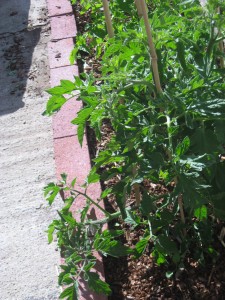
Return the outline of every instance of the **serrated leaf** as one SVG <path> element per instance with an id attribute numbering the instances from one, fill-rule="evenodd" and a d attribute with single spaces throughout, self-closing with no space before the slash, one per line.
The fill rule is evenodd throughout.
<path id="1" fill-rule="evenodd" d="M 126 210 L 127 217 L 126 217 L 124 221 L 126 221 L 124 222 L 132 226 L 132 228 L 134 228 L 140 224 L 140 218 L 133 213 L 132 211 Z"/>
<path id="2" fill-rule="evenodd" d="M 65 90 L 66 88 L 67 92 L 71 92 L 75 90 L 76 86 L 75 85 L 72 81 L 68 80 L 60 80 L 61 85 Z"/>
<path id="3" fill-rule="evenodd" d="M 109 285 L 105 282 L 101 280 L 98 274 L 93 272 L 89 272 L 86 274 L 88 278 L 88 285 L 91 290 L 99 294 L 103 294 L 102 293 L 108 296 L 111 294 L 111 290 Z"/>
<path id="4" fill-rule="evenodd" d="M 192 147 L 191 146 L 192 151 L 193 151 L 197 153 L 211 153 L 217 150 L 218 150 L 218 144 L 217 139 L 215 133 L 211 130 L 207 129 L 207 130 L 200 128 L 198 129 L 197 129 L 191 139 Z"/>
<path id="5" fill-rule="evenodd" d="M 78 286 L 78 282 L 73 282 L 75 283 L 71 286 L 67 288 L 60 294 L 59 299 L 63 299 L 67 298 L 67 300 L 79 300 Z"/>
<path id="6" fill-rule="evenodd" d="M 72 217 L 71 212 L 67 213 L 69 214 L 63 213 L 58 211 L 59 216 L 70 225 L 70 226 L 75 227 L 76 223 L 77 224 L 76 220 Z"/>
<path id="7" fill-rule="evenodd" d="M 89 262 L 83 267 L 85 268 L 83 268 L 85 272 L 88 272 L 94 267 L 95 263 L 96 262 Z"/>
<path id="8" fill-rule="evenodd" d="M 125 246 L 119 241 L 107 239 L 104 240 L 97 244 L 96 250 L 100 251 L 104 254 L 106 254 L 115 257 L 122 257 L 132 253 L 133 251 L 133 250 L 126 246 Z"/>
<path id="9" fill-rule="evenodd" d="M 62 95 L 66 93 L 66 89 L 60 86 L 55 86 L 57 87 L 54 87 L 50 89 L 47 90 L 47 92 L 51 95 Z"/>
<path id="10" fill-rule="evenodd" d="M 85 129 L 86 127 L 84 123 L 80 123 L 77 128 L 77 135 L 80 146 L 82 147 L 84 134 L 85 133 Z"/>
<path id="11" fill-rule="evenodd" d="M 59 285 L 66 284 L 64 285 L 69 285 L 73 283 L 75 281 L 70 277 L 70 273 L 65 272 L 61 272 L 59 276 L 58 281 Z"/>
<path id="12" fill-rule="evenodd" d="M 94 171 L 92 169 L 87 178 L 87 183 L 89 184 L 97 182 L 99 182 L 100 177 L 101 176 Z"/>
<path id="13" fill-rule="evenodd" d="M 82 147 L 84 132 L 85 132 L 86 122 L 88 119 L 93 109 L 94 108 L 88 107 L 87 107 L 78 112 L 78 116 L 70 122 L 73 124 L 78 125 L 77 132 L 79 142 Z"/>
<path id="14" fill-rule="evenodd" d="M 160 246 L 162 250 L 163 248 L 164 253 L 171 255 L 177 253 L 178 251 L 176 243 L 170 239 L 170 238 L 165 235 L 159 235 L 157 238 L 157 242 L 159 246 Z"/>
<path id="15" fill-rule="evenodd" d="M 64 206 L 62 209 L 62 210 L 64 213 L 68 211 L 73 203 L 74 202 L 74 198 L 72 197 L 68 197 L 70 198 L 66 198 L 64 202 L 65 205 Z"/>
<path id="16" fill-rule="evenodd" d="M 60 95 L 54 95 L 48 100 L 46 108 L 46 114 L 47 112 L 50 116 L 51 115 L 55 112 L 58 111 L 67 100 L 64 96 Z"/>
<path id="17" fill-rule="evenodd" d="M 146 237 L 147 238 L 142 238 L 135 246 L 135 252 L 134 254 L 135 258 L 139 258 L 144 252 L 149 242 L 149 236 L 148 238 Z"/>
<path id="18" fill-rule="evenodd" d="M 182 155 L 186 153 L 190 146 L 190 141 L 189 137 L 186 136 L 181 143 L 178 144 L 175 151 L 176 155 L 180 157 Z"/>
<path id="19" fill-rule="evenodd" d="M 60 192 L 61 188 L 53 183 L 50 184 L 46 187 L 44 189 L 44 195 L 46 199 L 49 203 L 49 205 L 53 205 L 52 204 L 54 201 L 59 192 Z"/>
<path id="20" fill-rule="evenodd" d="M 109 239 L 113 238 L 118 237 L 124 234 L 124 231 L 122 230 L 105 230 L 102 232 L 102 236 L 105 238 L 111 238 Z"/>
<path id="21" fill-rule="evenodd" d="M 83 109 L 79 111 L 77 117 L 71 121 L 71 123 L 77 125 L 81 124 L 86 123 L 86 122 L 88 119 L 93 109 L 92 107 L 86 107 L 88 108 L 83 108 Z"/>
<path id="22" fill-rule="evenodd" d="M 71 51 L 69 59 L 71 65 L 73 65 L 75 62 L 77 58 L 77 54 L 78 50 L 79 49 L 75 48 Z M 71 0 L 71 1 L 75 2 L 75 0 Z"/>
<path id="23" fill-rule="evenodd" d="M 53 239 L 53 234 L 55 230 L 55 228 L 54 224 L 50 224 L 47 231 L 48 235 L 48 242 L 49 244 L 52 243 Z"/>
<path id="24" fill-rule="evenodd" d="M 152 212 L 153 211 L 155 207 L 154 205 L 153 198 L 149 195 L 148 194 L 148 193 L 144 191 L 143 194 L 141 204 L 141 208 L 140 206 L 142 213 L 146 216 L 148 216 L 150 212 Z"/>

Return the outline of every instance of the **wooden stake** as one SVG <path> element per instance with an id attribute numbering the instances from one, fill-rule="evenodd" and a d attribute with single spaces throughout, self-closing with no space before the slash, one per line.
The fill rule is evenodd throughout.
<path id="1" fill-rule="evenodd" d="M 152 62 L 153 75 L 156 87 L 156 89 L 158 93 L 162 93 L 162 90 L 159 75 L 157 59 L 157 55 L 155 49 L 154 43 L 153 42 L 152 33 L 149 21 L 148 16 L 147 6 L 145 0 L 139 0 L 141 5 L 143 16 L 144 21 L 147 35 L 150 52 L 150 54 Z"/>
<path id="2" fill-rule="evenodd" d="M 114 30 L 112 24 L 111 16 L 109 8 L 109 4 L 108 0 L 102 0 L 103 4 L 104 12 L 106 23 L 107 31 L 110 38 L 114 37 Z"/>
<path id="3" fill-rule="evenodd" d="M 218 46 L 220 51 L 223 53 L 224 53 L 224 49 L 223 40 L 220 41 Z M 224 68 L 225 66 L 224 59 L 221 55 L 220 60 L 220 68 Z M 218 14 L 222 13 L 221 12 L 220 8 L 219 6 L 217 10 Z M 221 35 L 220 30 L 218 33 L 218 37 L 219 36 Z"/>
<path id="4" fill-rule="evenodd" d="M 141 0 L 135 0 L 136 8 L 137 6 L 138 16 L 141 18 L 143 16 L 142 7 L 140 1 Z"/>

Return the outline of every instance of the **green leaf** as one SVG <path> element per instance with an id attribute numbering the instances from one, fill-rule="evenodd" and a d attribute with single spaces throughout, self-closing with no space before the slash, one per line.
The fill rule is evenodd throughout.
<path id="1" fill-rule="evenodd" d="M 97 182 L 99 182 L 100 176 L 100 175 L 96 173 L 94 169 L 92 169 L 89 174 L 87 178 L 87 183 L 89 184 Z"/>
<path id="2" fill-rule="evenodd" d="M 63 174 L 60 174 L 62 179 L 62 182 L 65 183 L 67 182 L 67 177 L 69 176 L 65 173 L 61 173 Z"/>
<path id="3" fill-rule="evenodd" d="M 66 86 L 57 86 L 52 88 L 46 91 L 50 94 L 53 95 L 61 95 L 69 93 L 74 90 L 75 87 L 73 83 L 73 87 L 72 90 L 70 86 L 70 88 Z"/>
<path id="4" fill-rule="evenodd" d="M 54 201 L 59 192 L 60 192 L 61 188 L 55 184 L 54 183 L 53 183 L 48 184 L 44 189 L 44 195 L 46 199 L 49 203 L 49 205 L 53 205 L 52 204 Z"/>
<path id="5" fill-rule="evenodd" d="M 71 183 L 71 186 L 73 189 L 76 183 L 77 178 L 74 178 Z"/>
<path id="6" fill-rule="evenodd" d="M 99 294 L 103 293 L 104 294 L 108 296 L 111 294 L 111 290 L 109 284 L 101 280 L 98 274 L 93 272 L 87 272 L 86 274 L 88 278 L 88 285 L 91 290 Z"/>
<path id="7" fill-rule="evenodd" d="M 148 193 L 144 191 L 143 194 L 141 204 L 141 210 L 144 215 L 146 216 L 150 215 L 148 214 L 153 211 L 155 207 L 154 204 L 153 198 L 149 195 L 148 194 Z"/>
<path id="8" fill-rule="evenodd" d="M 48 242 L 49 244 L 52 243 L 53 239 L 53 234 L 55 230 L 55 226 L 54 223 L 51 223 L 49 226 L 47 231 L 48 235 Z"/>
<path id="9" fill-rule="evenodd" d="M 190 141 L 189 137 L 186 136 L 181 143 L 178 144 L 175 151 L 176 155 L 180 157 L 182 155 L 186 153 L 190 146 Z"/>
<path id="10" fill-rule="evenodd" d="M 135 252 L 134 254 L 135 258 L 139 258 L 144 252 L 149 242 L 149 237 L 145 237 L 147 238 L 142 238 L 135 246 Z"/>
<path id="11" fill-rule="evenodd" d="M 71 123 L 77 125 L 81 124 L 86 123 L 86 122 L 88 119 L 93 109 L 92 107 L 86 107 L 88 108 L 83 108 L 83 109 L 79 111 L 77 117 L 71 121 Z"/>
<path id="12" fill-rule="evenodd" d="M 74 202 L 74 198 L 72 197 L 68 197 L 70 198 L 66 198 L 64 202 L 65 205 L 64 206 L 62 209 L 63 213 L 69 212 L 68 211 L 73 203 Z"/>
<path id="13" fill-rule="evenodd" d="M 67 213 L 62 213 L 58 211 L 59 216 L 66 222 L 70 225 L 70 226 L 75 227 L 77 223 L 75 219 L 73 217 L 71 212 L 69 212 L 66 214 Z"/>
<path id="14" fill-rule="evenodd" d="M 201 128 L 197 129 L 191 139 L 191 141 L 192 145 L 191 150 L 197 153 L 203 153 L 201 154 L 207 153 L 211 153 L 218 150 L 218 142 L 215 133 L 211 130 L 207 129 L 205 130 Z"/>
<path id="15" fill-rule="evenodd" d="M 94 267 L 95 263 L 96 262 L 89 262 L 83 267 L 85 268 L 83 268 L 85 272 L 88 272 L 89 271 Z"/>
<path id="16" fill-rule="evenodd" d="M 124 231 L 122 230 L 105 230 L 102 232 L 102 236 L 105 238 L 111 238 L 109 239 L 113 238 L 118 237 L 124 234 Z"/>
<path id="17" fill-rule="evenodd" d="M 126 246 L 125 246 L 119 241 L 107 239 L 104 240 L 97 243 L 94 243 L 94 248 L 95 246 L 97 251 L 101 251 L 104 255 L 105 254 L 115 257 L 122 257 L 132 253 L 133 251 L 133 250 Z"/>
<path id="18" fill-rule="evenodd" d="M 78 50 L 79 49 L 75 48 L 71 51 L 69 59 L 71 65 L 73 65 L 75 62 L 77 58 L 77 54 Z M 72 1 L 75 2 L 75 1 L 76 0 Z"/>
<path id="19" fill-rule="evenodd" d="M 85 133 L 85 129 L 86 127 L 84 123 L 80 123 L 77 128 L 77 132 L 78 140 L 80 144 L 81 148 L 82 147 L 84 134 Z"/>
<path id="20" fill-rule="evenodd" d="M 124 221 L 128 224 L 132 226 L 132 228 L 134 228 L 140 224 L 140 218 L 131 211 L 130 210 L 126 210 L 127 217 L 126 217 Z"/>
<path id="21" fill-rule="evenodd" d="M 199 208 L 195 209 L 194 214 L 194 216 L 200 220 L 200 221 L 208 219 L 207 218 L 207 207 L 204 205 Z"/>
<path id="22" fill-rule="evenodd" d="M 181 65 L 184 70 L 187 70 L 187 67 L 185 59 L 185 50 L 184 45 L 180 39 L 176 44 L 177 48 L 177 57 Z"/>
<path id="23" fill-rule="evenodd" d="M 107 197 L 108 195 L 112 193 L 112 189 L 110 188 L 108 188 L 104 190 L 101 194 L 101 198 L 103 199 Z"/>
<path id="24" fill-rule="evenodd" d="M 161 253 L 161 252 L 156 249 L 152 252 L 152 256 L 156 258 L 156 261 L 158 265 L 164 264 L 166 261 L 165 255 Z"/>
<path id="25" fill-rule="evenodd" d="M 91 107 L 87 107 L 78 112 L 78 116 L 70 122 L 73 124 L 78 125 L 77 132 L 79 142 L 82 147 L 84 133 L 85 131 L 86 122 L 88 119 L 90 115 L 93 110 L 93 108 Z"/>
<path id="26" fill-rule="evenodd" d="M 65 272 L 61 272 L 58 279 L 59 285 L 66 284 L 64 285 L 69 285 L 73 283 L 75 281 L 70 277 L 70 273 L 68 272 L 69 273 Z"/>
<path id="27" fill-rule="evenodd" d="M 65 289 L 60 295 L 59 299 L 63 299 L 67 298 L 67 300 L 79 300 L 78 284 L 77 280 L 73 285 Z"/>
<path id="28" fill-rule="evenodd" d="M 69 80 L 60 80 L 61 85 L 65 90 L 66 88 L 67 92 L 71 92 L 76 89 L 76 87 L 74 83 Z"/>
<path id="29" fill-rule="evenodd" d="M 171 240 L 168 236 L 164 235 L 160 234 L 162 235 L 158 235 L 157 240 L 158 247 L 160 247 L 160 248 L 165 254 L 169 254 L 170 255 L 174 254 L 178 252 L 177 246 L 175 242 Z"/>
<path id="30" fill-rule="evenodd" d="M 46 108 L 46 114 L 47 112 L 50 116 L 51 115 L 55 112 L 58 111 L 67 100 L 64 96 L 60 95 L 54 95 L 48 100 Z"/>

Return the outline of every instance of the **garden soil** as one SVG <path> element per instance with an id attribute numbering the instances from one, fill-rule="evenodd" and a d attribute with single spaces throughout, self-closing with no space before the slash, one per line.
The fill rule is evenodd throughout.
<path id="1" fill-rule="evenodd" d="M 46 0 L 0 0 L 0 7 L 0 188 L 1 192 L 0 199 L 0 300 L 45 300 L 58 299 L 59 292 L 57 284 L 57 268 L 55 264 L 60 261 L 59 254 L 55 249 L 56 245 L 48 245 L 45 231 L 55 215 L 56 207 L 49 209 L 43 197 L 42 189 L 48 182 L 53 180 L 54 173 L 53 143 L 51 122 L 50 118 L 42 116 L 48 96 L 44 91 L 49 87 L 49 72 L 47 52 L 47 43 L 49 39 L 50 29 L 47 17 Z"/>

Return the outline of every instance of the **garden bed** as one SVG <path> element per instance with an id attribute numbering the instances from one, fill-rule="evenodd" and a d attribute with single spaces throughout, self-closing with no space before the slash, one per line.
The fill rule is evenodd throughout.
<path id="1" fill-rule="evenodd" d="M 101 179 L 106 210 L 112 214 L 120 209 L 119 218 L 115 218 L 106 213 L 109 222 L 109 231 L 102 235 L 100 228 L 96 228 L 98 234 L 94 235 L 94 243 L 90 246 L 106 255 L 104 258 L 106 282 L 109 284 L 111 290 L 110 300 L 140 299 L 223 299 L 225 293 L 225 259 L 221 233 L 224 225 L 224 207 L 213 198 L 223 201 L 223 189 L 221 181 L 224 162 L 219 155 L 222 154 L 224 139 L 221 129 L 217 125 L 223 126 L 224 98 L 221 93 L 224 89 L 222 77 L 218 75 L 223 73 L 223 55 L 218 51 L 216 39 L 219 39 L 219 35 L 212 37 L 207 33 L 207 26 L 201 25 L 199 29 L 197 23 L 201 24 L 200 12 L 209 16 L 196 5 L 197 1 L 189 1 L 188 5 L 177 11 L 179 18 L 175 21 L 167 14 L 160 16 L 166 19 L 157 25 L 157 19 L 153 13 L 150 14 L 158 35 L 162 35 L 157 44 L 159 70 L 162 72 L 160 77 L 165 98 L 161 95 L 161 91 L 154 88 L 152 82 L 157 81 L 153 71 L 153 76 L 150 73 L 147 52 L 142 56 L 148 45 L 140 37 L 144 29 L 143 23 L 139 34 L 137 31 L 138 25 L 134 29 L 132 24 L 134 16 L 129 15 L 129 8 L 134 4 L 127 0 L 127 7 L 119 1 L 110 8 L 115 10 L 114 19 L 118 20 L 118 40 L 114 44 L 104 40 L 105 26 L 101 17 L 96 24 L 97 17 L 102 13 L 100 2 L 95 4 L 90 1 L 90 6 L 82 1 L 74 7 L 79 35 L 77 38 L 76 47 L 71 56 L 71 62 L 76 58 L 79 61 L 81 75 L 85 83 L 84 86 L 78 77 L 70 91 L 80 89 L 80 99 L 84 100 L 85 105 L 73 122 L 78 125 L 78 137 L 81 144 L 86 122 L 90 152 L 94 164 L 87 181 L 90 184 Z M 88 268 L 85 275 L 93 290 L 110 294 L 109 289 L 103 283 L 92 283 L 93 278 Z M 60 215 L 64 225 L 67 223 L 73 227 L 76 223 L 68 211 L 69 204 L 62 214 L 68 213 L 69 219 L 65 215 Z M 194 27 L 187 30 L 185 37 L 173 32 L 178 25 Z M 68 93 L 63 85 L 50 91 L 53 96 Z M 184 91 L 179 96 L 183 100 L 175 99 L 173 105 L 167 101 L 173 101 L 170 95 L 174 94 L 178 98 L 177 86 Z M 175 27 L 170 33 L 175 35 L 174 40 L 165 34 L 168 24 Z M 157 0 L 150 6 L 149 11 L 161 11 Z M 138 134 L 148 131 L 143 124 L 152 118 L 154 121 L 147 125 L 152 128 L 149 133 Z M 61 189 L 72 190 L 71 196 L 76 197 L 73 187 L 67 187 L 65 180 Z M 212 71 L 200 71 L 200 65 L 204 67 L 211 65 Z M 114 69 L 121 65 L 116 75 L 121 78 L 121 82 L 113 76 Z M 98 104 L 93 104 L 99 97 L 103 103 L 111 102 L 98 107 Z M 164 60 L 162 54 L 168 50 L 171 56 Z M 165 3 L 165 8 L 174 10 L 169 1 Z M 111 94 L 117 94 L 117 100 L 109 99 Z M 122 20 L 126 20 L 126 27 L 121 30 Z M 61 283 L 72 283 L 71 279 L 67 282 L 61 276 Z M 113 55 L 118 56 L 122 62 L 113 60 Z M 199 57 L 196 57 L 196 49 L 193 48 L 199 46 Z M 86 216 L 84 212 L 81 228 L 86 221 Z M 198 97 L 208 104 L 198 103 Z M 143 48 L 137 49 L 140 42 L 143 42 Z M 189 2 L 194 2 L 195 8 L 189 6 Z M 146 116 L 150 106 L 153 112 Z M 209 39 L 207 48 L 202 44 Z M 155 130 L 157 139 L 150 134 Z M 181 7 L 174 2 L 175 10 Z M 194 34 L 194 44 L 189 39 Z M 209 82 L 216 82 L 212 89 Z M 206 31 L 201 35 L 200 28 Z M 152 164 L 150 169 L 145 164 Z M 151 143 L 157 144 L 153 149 Z M 208 61 L 203 60 L 205 54 Z M 107 59 L 112 63 L 107 65 Z M 97 205 L 87 197 L 87 200 Z M 177 112 L 180 108 L 181 116 Z M 223 10 L 220 18 L 223 19 Z M 207 90 L 210 98 L 205 93 Z M 137 57 L 132 61 L 131 57 Z M 209 145 L 213 141 L 215 145 Z"/>

